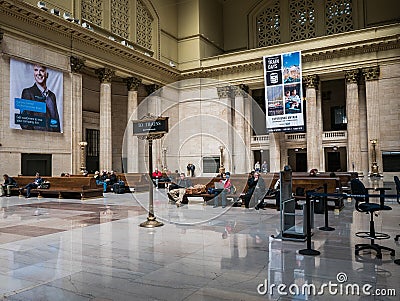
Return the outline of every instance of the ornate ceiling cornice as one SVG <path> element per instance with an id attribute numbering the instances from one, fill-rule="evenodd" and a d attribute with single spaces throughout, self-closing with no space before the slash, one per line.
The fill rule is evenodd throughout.
<path id="1" fill-rule="evenodd" d="M 82 49 L 88 50 L 95 49 L 102 52 L 104 56 L 98 58 L 98 60 L 109 66 L 117 69 L 113 62 L 104 61 L 104 57 L 112 55 L 117 56 L 130 63 L 141 67 L 139 75 L 144 78 L 152 78 L 154 73 L 158 74 L 160 79 L 166 82 L 175 81 L 179 76 L 179 71 L 165 64 L 134 49 L 129 48 L 117 42 L 112 41 L 102 34 L 86 29 L 79 25 L 39 9 L 20 0 L 4 0 L 0 2 L 0 16 L 3 15 L 4 27 L 10 31 L 14 31 L 22 34 L 20 27 L 29 28 L 37 28 L 36 32 L 47 31 L 57 34 L 60 38 L 55 41 L 47 41 L 54 47 L 73 52 L 88 61 L 97 59 L 91 53 L 82 53 Z M 25 34 L 34 40 L 39 40 L 40 36 L 33 36 L 28 30 Z M 12 21 L 7 24 L 7 19 Z M 132 73 L 137 70 L 131 70 Z"/>
<path id="2" fill-rule="evenodd" d="M 304 63 L 328 60 L 354 56 L 381 51 L 386 51 L 400 48 L 400 35 L 384 39 L 377 39 L 374 41 L 370 41 L 348 44 L 350 45 L 341 45 L 341 48 L 336 48 L 332 49 L 332 47 L 323 48 L 311 51 L 302 51 L 302 62 Z M 217 77 L 223 75 L 230 75 L 236 73 L 243 73 L 251 71 L 258 71 L 262 72 L 263 68 L 262 57 L 255 59 L 246 61 L 239 64 L 235 63 L 196 69 L 182 72 L 181 79 L 200 77 Z M 352 63 L 351 68 L 355 67 Z"/>
<path id="3" fill-rule="evenodd" d="M 9 32 L 37 41 L 43 41 L 43 35 L 50 33 L 58 38 L 48 41 L 48 46 L 64 52 L 69 51 L 71 55 L 82 58 L 88 66 L 92 62 L 99 67 L 113 68 L 117 74 L 123 74 L 127 77 L 137 77 L 161 84 L 166 84 L 177 80 L 202 77 L 217 78 L 221 76 L 240 78 L 245 78 L 251 73 L 257 73 L 257 78 L 263 76 L 262 49 L 247 50 L 246 55 L 253 53 L 260 53 L 260 57 L 254 57 L 243 61 L 243 54 L 234 54 L 229 58 L 229 62 L 223 64 L 215 63 L 208 67 L 200 67 L 195 69 L 180 71 L 165 64 L 137 50 L 129 48 L 115 41 L 111 41 L 108 37 L 97 32 L 91 31 L 77 24 L 63 19 L 20 0 L 0 0 L 0 17 L 2 21 L 2 31 L 5 35 Z M 350 57 L 348 66 L 344 65 L 343 69 L 367 67 L 361 62 L 355 65 L 352 57 L 375 52 L 386 51 L 400 48 L 399 34 L 392 34 L 385 37 L 372 38 L 341 44 L 302 51 L 303 68 L 308 63 L 321 62 L 339 58 Z M 322 40 L 326 40 L 330 37 L 322 37 Z M 212 62 L 207 59 L 203 61 Z M 302 71 L 307 72 L 306 68 Z"/>

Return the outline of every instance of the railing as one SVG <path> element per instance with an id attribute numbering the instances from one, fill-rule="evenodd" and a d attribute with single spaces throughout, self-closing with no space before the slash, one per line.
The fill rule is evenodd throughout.
<path id="1" fill-rule="evenodd" d="M 268 143 L 269 141 L 269 135 L 259 135 L 257 136 L 252 136 L 251 139 L 251 143 Z"/>
<path id="2" fill-rule="evenodd" d="M 325 142 L 327 141 L 332 142 L 330 141 L 342 142 L 342 143 L 347 141 L 347 131 L 326 131 L 328 132 L 323 132 L 322 137 L 322 141 Z M 306 133 L 293 133 L 289 134 L 285 134 L 285 141 L 288 142 L 301 142 L 305 143 L 306 141 Z M 269 144 L 269 136 L 268 134 L 266 135 L 262 135 L 252 136 L 251 139 L 251 143 L 253 147 L 257 147 L 261 144 Z"/>
<path id="3" fill-rule="evenodd" d="M 323 135 L 323 140 L 343 140 L 347 139 L 347 131 L 330 131 L 328 132 L 324 132 Z"/>
<path id="4" fill-rule="evenodd" d="M 296 134 L 286 134 L 285 136 L 285 140 L 288 141 L 305 141 L 306 139 L 306 134 L 304 133 L 298 133 Z"/>

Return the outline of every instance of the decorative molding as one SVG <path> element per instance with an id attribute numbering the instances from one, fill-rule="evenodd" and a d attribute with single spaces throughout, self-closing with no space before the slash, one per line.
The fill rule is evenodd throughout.
<path id="1" fill-rule="evenodd" d="M 349 70 L 345 71 L 345 79 L 347 84 L 358 84 L 360 79 L 360 70 L 358 69 L 352 69 L 354 70 Z"/>
<path id="2" fill-rule="evenodd" d="M 223 87 L 217 87 L 217 93 L 219 98 L 229 98 L 231 95 L 231 86 L 225 86 Z"/>
<path id="3" fill-rule="evenodd" d="M 366 81 L 377 80 L 379 79 L 380 74 L 380 70 L 379 66 L 373 66 L 375 67 L 364 68 L 362 69 L 362 73 Z"/>
<path id="4" fill-rule="evenodd" d="M 113 77 L 115 73 L 113 70 L 106 68 L 100 68 L 95 70 L 95 73 L 98 77 L 101 83 L 111 83 L 112 77 Z"/>
<path id="5" fill-rule="evenodd" d="M 374 52 L 386 51 L 400 48 L 400 40 L 396 36 L 395 38 L 362 45 L 340 45 L 347 47 L 339 49 L 324 48 L 319 51 L 302 51 L 302 60 L 303 64 L 306 62 L 312 62 L 314 63 L 318 61 L 331 60 L 347 57 L 351 57 Z M 229 75 L 237 73 L 242 73 L 256 71 L 263 71 L 263 64 L 261 58 L 250 60 L 239 64 L 235 63 L 230 65 L 216 66 L 181 72 L 181 79 L 204 77 L 217 77 L 223 75 Z"/>
<path id="6" fill-rule="evenodd" d="M 150 80 L 156 79 L 164 83 L 168 83 L 178 80 L 180 74 L 178 70 L 154 58 L 146 56 L 143 49 L 138 45 L 134 44 L 139 50 L 129 48 L 118 43 L 110 41 L 107 36 L 95 31 L 88 30 L 79 25 L 48 13 L 22 1 L 4 0 L 0 2 L 0 19 L 3 15 L 6 20 L 14 20 L 13 24 L 2 23 L 2 28 L 6 31 L 18 32 L 21 37 L 27 37 L 33 41 L 42 41 L 44 32 L 50 32 L 60 37 L 55 41 L 46 40 L 47 43 L 60 50 L 65 48 L 65 41 L 69 41 L 68 45 L 74 45 L 71 51 L 87 59 L 87 65 L 90 62 L 104 62 L 109 58 L 109 64 L 113 63 L 111 58 L 115 56 L 124 61 L 123 65 L 114 66 L 116 70 L 126 72 L 127 65 L 141 77 Z M 35 28 L 35 34 L 32 33 L 31 28 Z"/>
<path id="7" fill-rule="evenodd" d="M 138 88 L 139 86 L 142 82 L 142 80 L 138 78 L 134 77 L 130 77 L 123 80 L 125 81 L 127 85 L 128 91 L 138 91 Z"/>
<path id="8" fill-rule="evenodd" d="M 70 56 L 70 63 L 71 71 L 77 73 L 81 72 L 84 66 L 84 60 L 75 56 Z"/>
<path id="9" fill-rule="evenodd" d="M 303 81 L 307 88 L 313 88 L 317 90 L 318 90 L 319 84 L 319 79 L 318 75 L 310 75 L 303 77 Z"/>

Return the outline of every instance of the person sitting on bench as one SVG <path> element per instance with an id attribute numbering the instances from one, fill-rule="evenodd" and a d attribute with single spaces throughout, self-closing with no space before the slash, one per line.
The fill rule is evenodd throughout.
<path id="1" fill-rule="evenodd" d="M 180 207 L 187 188 L 192 188 L 192 183 L 190 179 L 186 178 L 184 173 L 180 173 L 180 178 L 174 186 L 174 189 L 171 189 L 168 193 L 175 202 L 177 207 Z"/>
<path id="2" fill-rule="evenodd" d="M 24 198 L 30 198 L 30 193 L 31 189 L 35 189 L 39 187 L 43 182 L 43 179 L 41 178 L 39 173 L 37 172 L 35 177 L 34 182 L 28 184 L 23 188 L 20 188 L 20 193 L 22 194 L 24 188 L 27 190 L 26 197 Z"/>
<path id="3" fill-rule="evenodd" d="M 3 175 L 4 181 L 4 182 L 1 186 L 1 196 L 3 196 L 5 195 L 5 191 L 7 191 L 7 192 L 6 196 L 9 197 L 11 196 L 11 188 L 13 187 L 17 187 L 17 182 L 11 177 L 10 177 L 6 174 Z"/>

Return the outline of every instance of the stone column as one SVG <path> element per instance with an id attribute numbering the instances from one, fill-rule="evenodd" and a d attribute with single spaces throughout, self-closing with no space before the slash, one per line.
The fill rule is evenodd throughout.
<path id="1" fill-rule="evenodd" d="M 247 157 L 246 149 L 249 149 L 249 145 L 246 145 L 245 126 L 246 126 L 245 113 L 245 102 L 248 101 L 248 86 L 241 85 L 238 87 L 232 87 L 234 94 L 235 99 L 234 103 L 234 107 L 232 108 L 233 120 L 232 125 L 233 139 L 232 163 L 235 168 L 235 173 L 244 173 L 248 172 L 247 166 L 247 162 L 250 158 Z"/>
<path id="2" fill-rule="evenodd" d="M 96 73 L 101 83 L 100 86 L 100 144 L 99 167 L 100 169 L 111 170 L 112 168 L 112 123 L 111 114 L 112 110 L 111 103 L 111 81 L 114 71 L 106 68 L 96 69 Z"/>
<path id="3" fill-rule="evenodd" d="M 369 141 L 376 139 L 377 141 L 375 148 L 376 150 L 376 161 L 378 166 L 378 170 L 382 172 L 382 160 L 380 135 L 379 105 L 378 85 L 378 81 L 380 73 L 379 65 L 375 67 L 365 68 L 362 69 L 362 73 L 365 79 L 366 91 L 366 97 L 367 119 L 367 134 L 369 146 L 368 149 L 369 167 L 369 171 L 371 171 L 372 161 L 372 147 Z"/>
<path id="4" fill-rule="evenodd" d="M 346 102 L 347 124 L 347 169 L 353 171 L 353 165 L 354 167 L 354 171 L 361 171 L 361 155 L 360 132 L 360 122 L 359 99 L 358 90 L 359 74 L 359 70 L 357 69 L 345 71 L 346 87 Z"/>
<path id="5" fill-rule="evenodd" d="M 139 144 L 137 137 L 133 136 L 133 125 L 132 121 L 138 119 L 138 114 L 137 110 L 138 104 L 138 88 L 141 83 L 141 79 L 131 77 L 126 80 L 127 84 L 128 92 L 127 119 L 128 121 L 126 135 L 125 139 L 127 140 L 126 146 L 126 153 L 127 165 L 125 168 L 125 172 L 131 173 L 135 173 L 139 172 L 139 152 L 138 148 Z"/>
<path id="6" fill-rule="evenodd" d="M 148 95 L 146 99 L 147 99 L 147 112 L 155 116 L 160 116 L 162 112 L 161 111 L 161 103 L 160 98 L 161 90 L 157 91 L 162 87 L 157 84 L 151 84 L 145 86 L 146 91 Z M 154 168 L 158 167 L 157 168 L 161 170 L 162 158 L 162 149 L 161 145 L 162 143 L 162 139 L 155 139 L 152 143 L 152 153 Z"/>
<path id="7" fill-rule="evenodd" d="M 71 170 L 73 174 L 79 174 L 81 170 L 81 148 L 79 143 L 84 140 L 84 136 L 82 130 L 82 76 L 80 73 L 84 66 L 84 61 L 78 57 L 70 56 L 71 78 L 71 102 L 72 110 L 71 122 L 72 130 L 71 134 L 72 138 L 72 149 L 71 153 L 72 157 L 72 170 Z"/>
<path id="8" fill-rule="evenodd" d="M 280 132 L 276 132 L 274 133 L 270 133 L 269 135 L 270 151 L 270 172 L 279 172 L 282 168 L 283 170 L 283 165 L 281 162 L 281 141 L 284 140 L 285 134 L 286 133 Z"/>
<path id="9" fill-rule="evenodd" d="M 367 112 L 366 105 L 365 82 L 363 77 L 360 78 L 358 89 L 359 91 L 359 102 L 360 124 L 360 128 L 359 133 L 360 137 L 361 157 L 361 167 L 360 171 L 362 171 L 363 175 L 367 175 L 369 170 L 368 153 L 369 144 L 368 140 L 367 125 Z"/>
<path id="10" fill-rule="evenodd" d="M 320 157 L 322 145 L 320 142 L 322 133 L 320 131 L 320 113 L 317 108 L 317 91 L 319 84 L 319 79 L 317 75 L 309 75 L 303 79 L 305 83 L 307 88 L 306 95 L 306 108 L 307 112 L 306 117 L 306 122 L 307 154 L 307 166 L 308 170 L 314 168 L 320 169 Z"/>
<path id="11" fill-rule="evenodd" d="M 230 86 L 225 86 L 223 87 L 217 87 L 217 93 L 221 103 L 221 105 L 226 105 L 227 111 L 226 117 L 227 119 L 226 121 L 228 125 L 227 129 L 227 133 L 220 135 L 222 137 L 227 137 L 226 141 L 224 138 L 223 144 L 227 147 L 224 153 L 225 158 L 224 163 L 225 170 L 233 173 L 237 173 L 237 169 L 235 159 L 235 152 L 236 154 L 234 139 L 235 132 L 233 126 L 234 122 L 235 92 L 235 88 Z M 230 154 L 231 158 L 227 158 Z M 217 149 L 218 145 L 215 146 Z"/>

